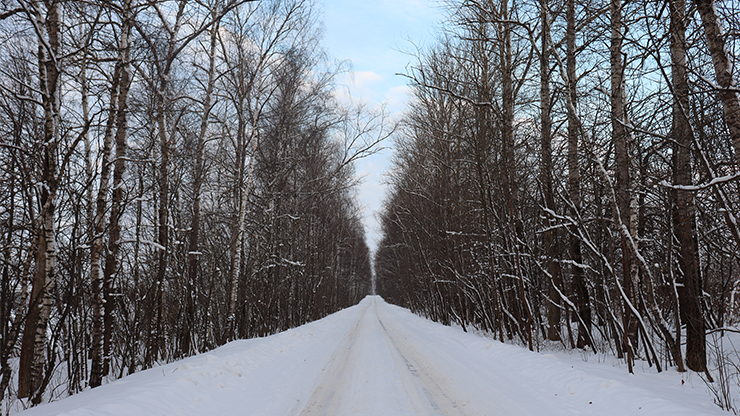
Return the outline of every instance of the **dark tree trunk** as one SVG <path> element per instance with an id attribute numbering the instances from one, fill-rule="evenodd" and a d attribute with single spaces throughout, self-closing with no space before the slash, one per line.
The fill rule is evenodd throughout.
<path id="1" fill-rule="evenodd" d="M 622 274 L 626 296 L 624 310 L 624 345 L 627 356 L 628 366 L 631 373 L 637 345 L 638 320 L 631 308 L 637 306 L 637 269 L 634 264 L 632 243 L 629 237 L 633 232 L 631 225 L 632 221 L 632 203 L 630 171 L 629 133 L 626 127 L 626 120 L 624 82 L 624 59 L 622 49 L 623 37 L 622 4 L 621 0 L 611 0 L 610 6 L 611 18 L 611 44 L 610 48 L 611 80 L 612 138 L 615 152 L 614 169 L 616 176 L 616 199 L 615 203 L 619 219 L 618 224 L 621 244 L 622 262 Z"/>
<path id="2" fill-rule="evenodd" d="M 201 191 L 204 173 L 204 154 L 205 142 L 213 101 L 212 99 L 216 75 L 215 66 L 216 50 L 219 26 L 216 22 L 210 33 L 210 54 L 207 85 L 203 105 L 204 112 L 202 116 L 200 129 L 196 146 L 196 154 L 193 190 L 192 219 L 188 252 L 188 276 L 186 284 L 187 289 L 186 298 L 186 323 L 183 331 L 180 348 L 182 355 L 189 355 L 193 352 L 192 343 L 192 336 L 195 317 L 193 293 L 193 289 L 197 282 L 200 253 L 199 248 L 199 236 L 201 213 L 200 203 L 201 199 Z"/>
<path id="3" fill-rule="evenodd" d="M 575 0 L 568 0 L 566 6 L 566 44 L 567 56 L 566 60 L 568 117 L 567 138 L 568 136 L 567 155 L 569 196 L 572 207 L 571 217 L 578 218 L 581 205 L 581 191 L 578 153 L 579 147 L 579 121 L 577 113 L 577 84 L 576 61 L 576 27 Z M 580 317 L 576 347 L 581 348 L 592 344 L 590 333 L 591 317 L 590 296 L 586 282 L 584 270 L 581 266 L 583 262 L 580 238 L 571 235 L 569 245 L 570 257 L 574 263 L 571 267 L 573 279 L 572 283 L 576 298 L 577 313 Z"/>
<path id="4" fill-rule="evenodd" d="M 116 149 L 113 173 L 113 189 L 111 203 L 108 245 L 108 252 L 104 271 L 103 290 L 105 300 L 104 315 L 103 354 L 103 375 L 107 375 L 110 370 L 110 362 L 113 325 L 113 314 L 115 306 L 115 302 L 111 294 L 114 278 L 118 272 L 121 228 L 120 219 L 124 203 L 124 187 L 123 177 L 126 167 L 128 123 L 127 117 L 128 111 L 128 99 L 130 87 L 132 82 L 131 67 L 131 51 L 130 38 L 133 25 L 133 18 L 131 0 L 126 0 L 123 5 L 121 38 L 119 47 L 121 51 L 118 64 L 120 68 L 120 76 L 116 118 L 116 132 L 115 141 Z"/>
<path id="5" fill-rule="evenodd" d="M 696 0 L 695 3 L 702 20 L 704 31 L 717 78 L 718 93 L 723 106 L 724 119 L 729 131 L 730 137 L 735 150 L 736 163 L 740 166 L 740 99 L 737 82 L 733 77 L 731 60 L 727 50 L 725 36 L 716 9 L 715 0 Z"/>
<path id="6" fill-rule="evenodd" d="M 675 197 L 674 224 L 676 238 L 679 245 L 679 263 L 681 271 L 678 290 L 682 322 L 686 325 L 686 364 L 690 369 L 700 372 L 706 371 L 706 346 L 704 320 L 701 305 L 702 287 L 698 264 L 698 254 L 696 240 L 696 232 L 694 194 L 690 191 L 679 189 L 674 191 Z M 670 0 L 671 20 L 671 47 L 673 92 L 674 96 L 672 135 L 675 142 L 675 153 L 674 182 L 678 185 L 692 185 L 693 170 L 691 160 L 693 137 L 692 128 L 688 118 L 689 104 L 689 89 L 687 76 L 685 10 L 685 0 Z M 679 369 L 683 369 L 683 363 L 677 362 Z M 681 356 L 673 358 L 680 360 Z"/>
<path id="7" fill-rule="evenodd" d="M 540 100 L 541 132 L 541 172 L 540 172 L 544 206 L 550 212 L 555 212 L 555 207 L 552 172 L 552 132 L 550 85 L 550 28 L 548 2 L 541 0 L 540 4 L 542 29 L 540 63 Z M 550 283 L 548 313 L 548 326 L 547 339 L 555 341 L 561 340 L 560 332 L 561 320 L 561 297 L 558 290 L 562 291 L 562 278 L 559 260 L 559 249 L 552 228 L 553 222 L 548 219 L 547 230 L 543 235 L 547 260 L 547 271 L 550 276 Z M 547 212 L 544 217 L 551 218 L 551 214 Z"/>
<path id="8" fill-rule="evenodd" d="M 103 374 L 103 351 L 104 309 L 105 299 L 104 290 L 105 284 L 101 266 L 104 243 L 105 217 L 107 210 L 107 196 L 109 192 L 111 152 L 115 120 L 117 112 L 116 107 L 118 103 L 119 86 L 121 75 L 121 68 L 117 64 L 110 90 L 111 91 L 109 113 L 108 119 L 103 139 L 103 143 L 100 178 L 100 183 L 96 198 L 96 206 L 93 227 L 93 240 L 91 250 L 91 282 L 93 299 L 92 303 L 93 317 L 93 326 L 92 343 L 90 351 L 91 369 L 89 386 L 93 388 L 101 385 Z"/>

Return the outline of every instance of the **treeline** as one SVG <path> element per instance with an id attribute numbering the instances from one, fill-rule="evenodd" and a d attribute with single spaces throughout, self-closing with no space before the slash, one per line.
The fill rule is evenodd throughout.
<path id="1" fill-rule="evenodd" d="M 320 47 L 316 8 L 310 0 L 33 1 L 11 0 L 0 7 L 0 284 L 0 402 L 13 404 L 20 397 L 26 406 L 61 397 L 154 365 L 211 349 L 234 339 L 266 335 L 311 321 L 357 302 L 369 292 L 370 263 L 358 206 L 354 200 L 354 161 L 373 152 L 383 133 L 383 117 L 357 108 L 345 108 L 335 99 L 335 78 L 344 67 L 330 61 Z"/>
<path id="2" fill-rule="evenodd" d="M 450 13 L 437 43 L 422 50 L 408 74 L 415 96 L 400 138 L 391 175 L 391 188 L 382 216 L 383 237 L 375 259 L 379 293 L 385 298 L 442 322 L 482 328 L 502 340 L 517 339 L 532 349 L 548 339 L 570 347 L 612 352 L 627 361 L 630 372 L 637 357 L 661 369 L 671 366 L 707 371 L 706 334 L 737 323 L 740 247 L 737 219 L 740 209 L 738 182 L 740 157 L 740 107 L 737 87 L 739 11 L 735 2 L 693 1 L 574 1 L 466 0 L 449 2 Z"/>

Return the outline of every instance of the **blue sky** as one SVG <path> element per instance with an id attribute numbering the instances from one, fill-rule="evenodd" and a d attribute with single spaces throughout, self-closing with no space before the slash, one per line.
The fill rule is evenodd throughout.
<path id="1" fill-rule="evenodd" d="M 400 51 L 414 50 L 412 44 L 421 45 L 432 41 L 434 29 L 440 20 L 441 10 L 437 0 L 373 0 L 357 1 L 335 0 L 317 0 L 322 10 L 325 33 L 324 46 L 335 59 L 352 61 L 353 74 L 342 78 L 353 100 L 362 100 L 372 107 L 385 102 L 389 111 L 396 117 L 402 112 L 408 99 L 406 79 L 395 74 L 404 71 L 412 57 Z M 374 251 L 380 238 L 377 215 L 385 194 L 384 175 L 393 149 L 388 149 L 357 163 L 357 171 L 363 178 L 358 197 L 363 210 L 369 247 Z M 389 140 L 384 146 L 393 146 Z"/>

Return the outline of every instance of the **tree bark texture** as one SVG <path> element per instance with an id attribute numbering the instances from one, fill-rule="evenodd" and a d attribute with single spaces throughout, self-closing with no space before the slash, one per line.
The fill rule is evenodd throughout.
<path id="1" fill-rule="evenodd" d="M 611 32 L 610 60 L 611 72 L 611 112 L 612 138 L 614 146 L 614 169 L 616 177 L 616 199 L 615 203 L 619 219 L 622 260 L 622 275 L 627 296 L 632 305 L 637 305 L 636 298 L 638 289 L 635 281 L 637 277 L 633 257 L 631 244 L 626 233 L 633 234 L 633 219 L 631 203 L 632 197 L 631 193 L 629 135 L 626 125 L 626 120 L 624 82 L 624 58 L 622 50 L 623 38 L 622 7 L 622 0 L 610 0 Z M 629 306 L 625 304 L 624 311 L 624 347 L 628 355 L 627 359 L 630 372 L 632 371 L 637 340 L 638 323 L 636 317 Z"/>
<path id="2" fill-rule="evenodd" d="M 124 203 L 124 175 L 126 168 L 128 128 L 128 101 L 130 88 L 132 81 L 131 54 L 131 47 L 130 40 L 134 19 L 131 0 L 125 0 L 123 4 L 121 38 L 119 44 L 120 54 L 119 58 L 120 74 L 118 98 L 116 109 L 115 129 L 116 133 L 115 140 L 116 153 L 113 162 L 113 181 L 109 224 L 108 247 L 103 281 L 104 305 L 103 362 L 103 376 L 108 375 L 110 367 L 113 320 L 113 315 L 115 304 L 114 299 L 111 295 L 114 279 L 118 271 L 121 230 L 120 221 Z"/>
<path id="3" fill-rule="evenodd" d="M 577 113 L 578 104 L 577 100 L 576 39 L 576 23 L 575 0 L 568 0 L 566 6 L 566 54 L 567 94 L 566 98 L 568 106 L 567 115 L 567 139 L 568 193 L 572 210 L 571 214 L 572 218 L 578 218 L 581 205 L 581 183 L 579 165 L 579 121 Z M 577 313 L 580 317 L 576 344 L 579 349 L 592 344 L 590 333 L 591 317 L 590 297 L 584 271 L 581 266 L 583 259 L 580 239 L 575 235 L 571 235 L 569 245 L 570 258 L 575 263 L 571 265 L 573 290 L 576 296 Z"/>
<path id="4" fill-rule="evenodd" d="M 726 41 L 714 0 L 696 0 L 695 3 L 702 20 L 704 32 L 716 74 L 718 93 L 723 106 L 723 115 L 735 152 L 736 163 L 740 166 L 740 99 L 737 82 L 733 77 L 731 60 L 726 45 Z"/>
<path id="5" fill-rule="evenodd" d="M 96 198 L 96 206 L 93 226 L 94 234 L 91 250 L 91 281 L 93 300 L 93 336 L 90 353 L 91 369 L 89 384 L 93 388 L 101 385 L 103 374 L 103 342 L 104 320 L 104 278 L 101 265 L 101 260 L 104 244 L 105 218 L 107 210 L 107 199 L 109 190 L 111 155 L 113 137 L 116 118 L 120 78 L 120 68 L 117 67 L 112 80 L 108 120 L 103 138 L 103 143 L 100 178 L 100 182 Z"/>
<path id="6" fill-rule="evenodd" d="M 541 183 L 544 205 L 547 210 L 555 212 L 555 206 L 552 171 L 552 131 L 550 85 L 550 14 L 547 1 L 541 0 L 540 5 L 542 27 L 540 61 L 540 88 L 541 144 Z M 561 297 L 557 289 L 562 287 L 562 278 L 559 260 L 559 251 L 552 227 L 555 223 L 550 220 L 551 214 L 546 212 L 544 218 L 548 218 L 546 226 L 547 230 L 543 236 L 547 257 L 547 270 L 551 278 L 549 294 L 548 315 L 548 326 L 547 339 L 554 341 L 561 340 L 560 332 L 561 324 Z"/>
<path id="7" fill-rule="evenodd" d="M 59 118 L 60 102 L 59 64 L 60 38 L 61 37 L 59 2 L 53 1 L 48 4 L 47 12 L 38 9 L 39 5 L 25 5 L 29 20 L 33 19 L 40 30 L 37 34 L 38 38 L 38 49 L 40 89 L 44 115 L 44 124 L 43 167 L 41 181 L 43 185 L 40 194 L 41 209 L 38 230 L 38 247 L 28 316 L 24 331 L 19 374 L 19 397 L 30 397 L 34 404 L 40 403 L 43 390 L 43 373 L 46 360 L 46 335 L 53 297 L 57 257 L 55 228 L 56 212 L 56 199 L 59 182 L 58 173 Z"/>
<path id="8" fill-rule="evenodd" d="M 186 328 L 183 334 L 180 348 L 183 355 L 189 355 L 193 352 L 192 331 L 188 328 L 192 328 L 194 319 L 193 292 L 198 276 L 199 260 L 200 256 L 199 247 L 199 238 L 201 214 L 201 191 L 204 173 L 204 159 L 205 143 L 213 101 L 213 95 L 216 73 L 216 54 L 219 25 L 216 22 L 210 32 L 208 79 L 203 104 L 203 113 L 196 148 L 196 156 L 193 189 L 192 218 L 188 254 L 188 277 L 186 283 L 187 290 L 186 297 Z M 216 15 L 216 10 L 212 13 Z"/>
<path id="9" fill-rule="evenodd" d="M 677 189 L 675 195 L 674 228 L 679 247 L 678 260 L 681 272 L 678 290 L 682 323 L 686 325 L 686 364 L 690 369 L 700 372 L 706 371 L 706 347 L 704 319 L 701 304 L 702 288 L 696 239 L 696 229 L 694 195 L 692 191 Z M 685 0 L 670 0 L 671 22 L 671 37 L 672 79 L 674 100 L 673 109 L 672 135 L 675 142 L 675 152 L 674 182 L 678 185 L 693 185 L 693 170 L 691 162 L 693 138 L 693 130 L 688 118 L 689 110 L 689 89 L 687 71 L 686 44 L 686 7 Z M 679 363 L 679 368 L 683 368 L 683 363 Z"/>

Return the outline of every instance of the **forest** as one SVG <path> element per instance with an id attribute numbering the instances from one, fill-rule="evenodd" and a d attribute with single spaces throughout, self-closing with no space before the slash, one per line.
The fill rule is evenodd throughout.
<path id="1" fill-rule="evenodd" d="M 354 162 L 373 153 L 390 131 L 385 115 L 336 99 L 336 77 L 348 70 L 346 63 L 333 61 L 321 48 L 317 6 L 310 0 L 124 0 L 110 1 L 44 0 L 7 0 L 0 7 L 0 404 L 0 410 L 20 401 L 24 407 L 67 396 L 110 380 L 216 347 L 236 339 L 267 335 L 303 324 L 359 302 L 370 290 L 370 258 L 355 194 Z"/>
<path id="2" fill-rule="evenodd" d="M 449 0 L 434 42 L 410 50 L 414 62 L 403 70 L 414 96 L 398 129 L 383 111 L 337 99 L 338 78 L 350 69 L 322 50 L 319 6 L 311 0 L 4 0 L 0 6 L 0 413 L 61 398 L 142 370 L 216 348 L 232 340 L 269 335 L 314 320 L 357 303 L 375 287 L 382 298 L 434 320 L 537 350 L 556 348 L 619 356 L 630 373 L 644 363 L 659 370 L 692 371 L 712 385 L 719 406 L 733 410 L 728 379 L 740 377 L 740 352 L 722 343 L 724 333 L 740 331 L 740 274 L 740 8 L 732 0 Z M 392 134 L 395 149 L 381 221 L 382 239 L 372 260 L 356 196 L 355 162 L 374 153 Z"/>
<path id="3" fill-rule="evenodd" d="M 549 344 L 588 352 L 616 354 L 631 373 L 637 359 L 661 369 L 693 370 L 706 380 L 726 377 L 719 337 L 727 331 L 737 331 L 740 281 L 740 232 L 737 219 L 740 212 L 740 98 L 738 87 L 740 12 L 736 1 L 461 0 L 448 2 L 448 14 L 432 44 L 414 49 L 415 62 L 405 71 L 415 96 L 395 145 L 396 151 L 389 176 L 390 190 L 381 215 L 382 239 L 374 259 L 379 295 L 436 321 L 487 332 L 502 341 L 513 341 L 536 351 Z"/>

